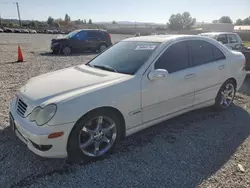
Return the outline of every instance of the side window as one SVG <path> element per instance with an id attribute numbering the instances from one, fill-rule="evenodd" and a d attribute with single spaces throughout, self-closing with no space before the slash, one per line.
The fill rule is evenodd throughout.
<path id="1" fill-rule="evenodd" d="M 215 60 L 219 60 L 226 59 L 226 58 L 223 53 L 222 53 L 220 49 L 219 49 L 215 46 L 213 46 L 213 52 Z"/>
<path id="2" fill-rule="evenodd" d="M 217 39 L 217 41 L 221 42 L 223 44 L 228 44 L 228 39 L 226 34 L 220 34 Z"/>
<path id="3" fill-rule="evenodd" d="M 171 73 L 188 68 L 189 66 L 189 59 L 187 46 L 186 42 L 180 42 L 172 45 L 165 51 L 157 61 L 155 64 L 155 69 L 164 69 Z"/>
<path id="4" fill-rule="evenodd" d="M 225 57 L 224 55 L 217 47 L 210 43 L 202 40 L 191 40 L 193 41 L 189 41 L 188 44 L 190 51 L 190 55 L 193 67 L 194 66 L 202 65 L 204 64 L 218 60 L 225 59 Z"/>
<path id="5" fill-rule="evenodd" d="M 100 37 L 101 37 L 101 33 L 97 31 L 89 31 L 88 34 L 88 38 L 93 39 Z"/>
<path id="6" fill-rule="evenodd" d="M 190 52 L 190 56 L 192 61 L 193 66 L 202 65 L 206 63 L 210 62 L 214 60 L 213 47 L 214 46 L 205 41 L 199 40 L 191 40 L 193 41 L 189 41 L 188 44 L 191 54 Z"/>
<path id="7" fill-rule="evenodd" d="M 87 40 L 87 32 L 86 31 L 82 31 L 78 33 L 75 35 L 75 38 L 78 40 Z"/>
<path id="8" fill-rule="evenodd" d="M 239 42 L 237 36 L 234 34 L 228 34 L 229 43 L 238 43 Z"/>

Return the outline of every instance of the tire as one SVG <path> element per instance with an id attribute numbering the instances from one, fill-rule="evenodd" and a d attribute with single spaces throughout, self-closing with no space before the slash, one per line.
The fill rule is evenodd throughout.
<path id="1" fill-rule="evenodd" d="M 67 149 L 68 155 L 68 162 L 75 164 L 84 162 L 84 163 L 92 161 L 98 160 L 106 156 L 115 149 L 120 142 L 122 134 L 121 125 L 122 127 L 121 121 L 116 114 L 111 111 L 103 110 L 96 110 L 86 115 L 79 119 L 73 128 L 69 136 Z M 114 123 L 114 127 L 111 130 L 110 125 Z M 100 128 L 98 132 L 97 130 L 98 126 Z"/>
<path id="2" fill-rule="evenodd" d="M 232 80 L 228 80 L 222 85 L 217 95 L 215 100 L 215 104 L 214 106 L 216 110 L 221 110 L 229 108 L 232 104 L 235 96 L 236 90 L 236 85 L 234 81 Z"/>
<path id="3" fill-rule="evenodd" d="M 101 53 L 107 49 L 107 45 L 105 44 L 101 44 L 99 48 L 99 52 Z"/>
<path id="4" fill-rule="evenodd" d="M 71 48 L 67 46 L 64 46 L 61 51 L 63 55 L 67 56 L 71 54 Z"/>

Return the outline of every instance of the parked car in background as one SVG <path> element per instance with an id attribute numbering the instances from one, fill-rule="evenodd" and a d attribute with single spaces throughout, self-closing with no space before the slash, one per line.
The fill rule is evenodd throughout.
<path id="1" fill-rule="evenodd" d="M 240 37 L 237 33 L 227 32 L 211 32 L 207 33 L 203 33 L 198 35 L 205 36 L 206 36 L 214 39 L 220 42 L 226 46 L 230 49 L 231 49 L 236 46 L 239 45 L 243 44 L 243 43 Z"/>
<path id="2" fill-rule="evenodd" d="M 4 32 L 8 33 L 12 33 L 14 31 L 10 28 L 7 28 L 5 27 L 3 28 Z"/>
<path id="3" fill-rule="evenodd" d="M 250 72 L 250 48 L 245 46 L 244 44 L 239 44 L 232 48 L 232 50 L 236 50 L 239 51 L 245 55 L 246 61 L 246 71 Z"/>
<path id="4" fill-rule="evenodd" d="M 35 30 L 31 30 L 30 28 L 29 33 L 36 34 L 38 32 Z"/>
<path id="5" fill-rule="evenodd" d="M 0 28 L 0 32 L 4 32 L 4 30 Z"/>
<path id="6" fill-rule="evenodd" d="M 123 138 L 158 123 L 187 112 L 204 107 L 211 106 L 221 110 L 229 108 L 233 102 L 236 92 L 241 86 L 246 76 L 245 67 L 245 58 L 242 53 L 230 50 L 225 46 L 210 38 L 198 36 L 164 35 L 154 35 L 156 36 L 136 37 L 123 40 L 105 51 L 86 64 L 80 65 L 32 78 L 26 85 L 22 87 L 10 103 L 10 125 L 20 139 L 35 153 L 44 157 L 67 157 L 71 161 L 75 162 L 83 160 L 87 161 L 101 157 L 107 154 L 116 147 Z M 91 32 L 96 30 L 81 30 L 70 34 L 69 36 L 81 37 L 90 40 Z M 98 31 L 95 36 L 101 35 L 103 31 Z"/>
<path id="7" fill-rule="evenodd" d="M 21 33 L 30 33 L 28 29 L 21 29 Z"/>
<path id="8" fill-rule="evenodd" d="M 105 50 L 112 45 L 111 38 L 111 36 L 105 30 L 89 29 L 85 29 L 83 30 L 77 30 L 72 32 L 65 36 L 60 38 L 52 39 L 51 44 L 51 49 L 54 53 L 58 53 L 66 55 L 68 55 L 74 52 L 92 51 L 96 52 L 97 50 L 101 52 Z"/>
<path id="9" fill-rule="evenodd" d="M 23 32 L 19 29 L 14 29 L 14 33 L 20 33 Z"/>

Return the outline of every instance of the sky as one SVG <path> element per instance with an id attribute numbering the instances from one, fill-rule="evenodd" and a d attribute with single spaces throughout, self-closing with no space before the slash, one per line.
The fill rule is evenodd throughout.
<path id="1" fill-rule="evenodd" d="M 216 19 L 218 19 L 222 16 L 230 16 L 233 21 L 239 18 L 243 19 L 250 16 L 250 0 L 170 0 L 105 0 L 107 1 L 101 0 L 16 0 L 19 3 L 21 19 L 26 20 L 39 20 L 43 21 L 47 20 L 48 16 L 52 16 L 54 18 L 64 18 L 66 12 L 71 18 L 71 20 L 82 19 L 87 19 L 91 18 L 93 22 L 108 21 L 129 21 L 144 22 L 167 23 L 171 14 L 181 13 L 185 11 L 190 12 L 192 17 L 196 18 L 198 22 L 211 22 Z M 12 0 L 0 0 L 0 14 L 2 18 L 18 18 L 16 7 Z"/>

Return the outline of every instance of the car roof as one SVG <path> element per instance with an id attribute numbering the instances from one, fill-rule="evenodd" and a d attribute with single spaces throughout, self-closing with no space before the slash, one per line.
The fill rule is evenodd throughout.
<path id="1" fill-rule="evenodd" d="M 181 39 L 190 39 L 188 38 L 197 39 L 203 39 L 207 40 L 208 39 L 202 36 L 194 35 L 151 35 L 149 36 L 144 36 L 128 38 L 123 40 L 123 41 L 127 41 L 144 42 L 154 42 L 163 43 L 168 42 L 172 40 Z"/>
<path id="2" fill-rule="evenodd" d="M 75 30 L 79 32 L 80 31 L 95 31 L 108 32 L 106 30 L 98 29 L 78 29 L 80 30 Z"/>

